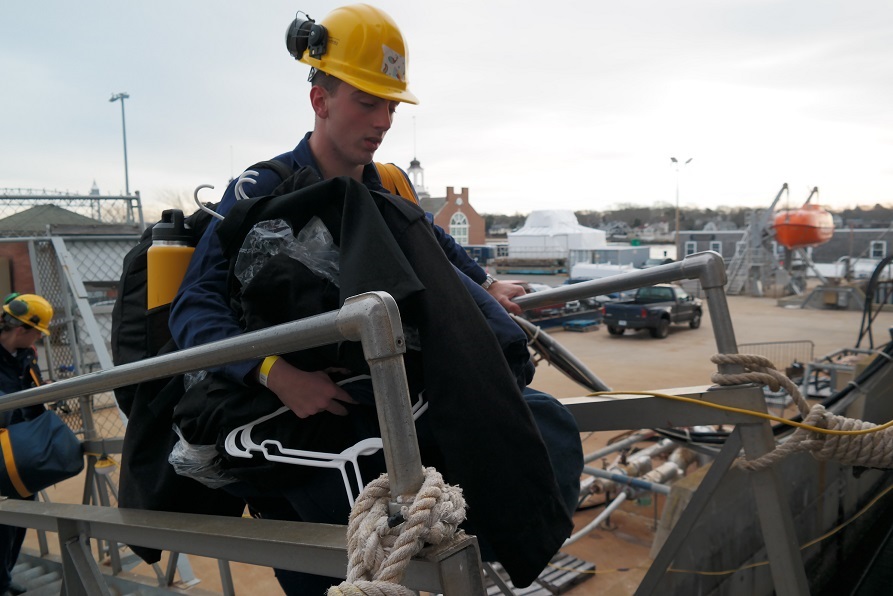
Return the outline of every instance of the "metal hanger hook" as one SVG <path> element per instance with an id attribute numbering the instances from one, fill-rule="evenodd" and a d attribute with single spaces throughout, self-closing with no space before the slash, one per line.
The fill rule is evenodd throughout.
<path id="1" fill-rule="evenodd" d="M 217 213 L 205 205 L 201 202 L 198 196 L 199 191 L 205 188 L 214 189 L 214 186 L 209 184 L 204 184 L 197 186 L 194 192 L 194 200 L 200 209 L 205 212 L 220 220 L 224 220 L 224 216 Z"/>
<path id="2" fill-rule="evenodd" d="M 241 186 L 245 183 L 255 184 L 258 182 L 251 176 L 257 176 L 259 172 L 252 170 L 247 170 L 242 173 L 237 181 L 235 188 L 235 193 L 237 200 L 244 200 L 249 198 Z"/>

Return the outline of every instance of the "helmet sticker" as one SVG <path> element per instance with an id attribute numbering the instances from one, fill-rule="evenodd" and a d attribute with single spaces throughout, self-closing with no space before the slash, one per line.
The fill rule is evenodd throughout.
<path id="1" fill-rule="evenodd" d="M 382 67 L 382 73 L 399 81 L 405 81 L 405 57 L 385 45 L 382 45 L 383 56 Z"/>

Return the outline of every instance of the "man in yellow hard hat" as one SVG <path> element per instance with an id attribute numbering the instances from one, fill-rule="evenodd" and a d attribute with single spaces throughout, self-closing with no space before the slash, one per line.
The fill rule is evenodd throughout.
<path id="1" fill-rule="evenodd" d="M 286 42 L 292 56 L 311 66 L 310 104 L 315 114 L 314 130 L 306 135 L 294 150 L 273 158 L 295 171 L 308 166 L 322 179 L 347 176 L 361 182 L 370 190 L 384 191 L 380 177 L 373 163 L 373 157 L 391 126 L 397 106 L 402 102 L 417 104 L 419 100 L 409 91 L 407 79 L 408 53 L 403 36 L 391 17 L 377 8 L 362 3 L 335 9 L 319 23 L 297 18 L 287 29 Z M 184 348 L 232 337 L 242 332 L 239 322 L 229 307 L 226 278 L 228 272 L 215 229 L 217 222 L 212 222 L 196 248 L 179 294 L 172 304 L 171 331 L 178 346 Z M 320 411 L 346 414 L 340 401 L 350 401 L 345 392 L 329 380 L 317 375 L 307 378 L 280 361 L 270 372 L 268 384 L 297 415 L 310 415 Z M 489 275 L 441 228 L 432 226 L 446 255 L 466 277 L 482 287 L 509 312 L 520 315 L 521 309 L 510 300 L 525 293 L 521 286 L 497 281 Z M 270 195 L 281 182 L 279 174 L 271 169 L 260 169 L 254 184 L 241 186 L 247 197 Z M 245 379 L 257 373 L 260 362 L 242 362 L 225 367 L 227 375 L 235 379 Z M 236 200 L 235 180 L 226 190 L 217 211 L 225 216 Z"/>
<path id="2" fill-rule="evenodd" d="M 372 159 L 392 124 L 399 103 L 418 103 L 407 83 L 408 54 L 404 38 L 391 17 L 376 7 L 361 4 L 337 8 L 319 22 L 298 17 L 287 29 L 286 41 L 291 56 L 311 67 L 309 100 L 315 116 L 313 132 L 307 134 L 294 150 L 273 158 L 293 172 L 310 172 L 318 181 L 347 176 L 371 191 L 386 192 Z M 230 267 L 217 232 L 225 223 L 212 222 L 197 246 L 181 288 L 171 307 L 170 330 L 179 348 L 187 348 L 243 334 L 242 322 L 231 307 Z M 302 369 L 276 356 L 259 361 L 238 362 L 212 372 L 252 394 L 241 402 L 254 401 L 258 393 L 269 390 L 303 422 L 332 416 L 345 417 L 356 402 L 349 392 L 337 384 L 328 370 Z M 504 311 L 520 314 L 520 309 L 510 299 L 525 292 L 519 286 L 493 280 L 445 231 L 431 224 L 430 229 L 436 239 L 441 263 L 444 253 L 453 266 L 446 273 L 460 277 L 459 293 L 465 287 L 494 330 L 497 358 L 502 358 L 498 348 L 518 344 L 525 365 L 530 365 L 525 335 Z M 245 499 L 264 518 L 335 523 L 344 523 L 346 516 L 332 520 L 333 508 L 345 505 L 340 480 L 332 485 L 342 496 L 321 490 L 290 489 L 286 498 L 262 489 L 263 483 L 240 482 L 226 486 L 226 490 Z M 552 493 L 540 500 L 539 519 L 550 519 L 548 507 L 565 508 L 578 497 L 582 454 L 574 421 L 555 400 L 540 393 L 535 401 L 563 418 L 560 424 L 570 450 L 563 459 L 574 462 L 559 504 Z M 320 594 L 337 580 L 277 569 L 276 575 L 287 594 Z M 274 194 L 283 177 L 271 168 L 259 168 L 253 184 L 239 187 L 248 198 Z M 227 189 L 216 211 L 226 217 L 236 204 L 238 188 L 236 180 Z M 514 387 L 518 415 L 534 434 L 531 441 L 543 444 L 522 401 L 518 387 Z M 506 356 L 492 376 L 518 376 Z M 485 310 L 495 308 L 506 322 L 494 322 Z M 205 409 L 189 425 L 201 429 Z M 206 435 L 195 440 L 187 436 L 184 441 L 206 445 Z M 220 402 L 207 397 L 208 407 L 221 408 Z M 483 401 L 497 401 L 477 387 Z M 190 409 L 182 404 L 175 420 L 183 420 L 181 412 Z M 573 526 L 568 515 L 560 532 Z M 549 490 L 558 491 L 553 478 L 548 478 Z M 450 346 L 442 351 L 463 350 L 463 345 Z M 463 374 L 462 368 L 449 371 L 452 376 Z"/>
<path id="3" fill-rule="evenodd" d="M 34 344 L 42 337 L 50 334 L 49 325 L 53 315 L 53 308 L 45 298 L 34 294 L 11 294 L 4 301 L 0 315 L 0 394 L 8 394 L 42 385 Z M 10 526 L 0 525 L 0 594 L 19 594 L 25 590 L 11 581 L 11 573 L 21 549 L 26 529 Z M 12 424 L 36 418 L 45 410 L 43 404 L 0 412 L 0 428 L 6 428 Z M 11 498 L 22 498 L 16 492 L 4 496 Z"/>

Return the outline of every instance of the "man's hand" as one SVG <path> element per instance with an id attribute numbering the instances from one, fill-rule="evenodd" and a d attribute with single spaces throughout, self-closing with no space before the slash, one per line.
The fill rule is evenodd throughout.
<path id="1" fill-rule="evenodd" d="M 322 371 L 308 372 L 295 368 L 280 358 L 274 363 L 267 376 L 267 388 L 274 392 L 283 404 L 293 411 L 300 418 L 306 418 L 315 414 L 325 411 L 341 416 L 347 415 L 348 411 L 342 403 L 356 403 L 345 390 L 332 381 L 328 374 Z"/>
<path id="2" fill-rule="evenodd" d="M 520 285 L 504 282 L 494 281 L 487 290 L 510 314 L 521 315 L 522 311 L 521 307 L 512 301 L 512 299 L 525 294 L 525 290 Z"/>

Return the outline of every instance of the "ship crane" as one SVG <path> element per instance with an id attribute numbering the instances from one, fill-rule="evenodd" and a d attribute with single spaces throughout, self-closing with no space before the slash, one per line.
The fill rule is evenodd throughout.
<path id="1" fill-rule="evenodd" d="M 818 195 L 818 187 L 813 187 L 803 205 L 797 209 L 775 210 L 783 194 L 789 196 L 789 187 L 785 182 L 768 209 L 755 211 L 750 214 L 749 221 L 734 257 L 729 264 L 727 273 L 729 281 L 726 290 L 728 294 L 745 294 L 762 297 L 764 287 L 775 284 L 783 286 L 786 294 L 802 294 L 806 287 L 806 278 L 810 271 L 817 276 L 823 285 L 827 283 L 811 259 L 808 249 L 826 242 L 832 237 L 834 228 L 832 215 L 811 200 Z M 780 263 L 776 249 L 780 246 L 784 248 L 784 258 Z"/>
<path id="2" fill-rule="evenodd" d="M 788 286 L 792 293 L 800 294 L 806 288 L 806 273 L 811 269 L 824 286 L 828 281 L 818 272 L 807 249 L 827 242 L 832 238 L 834 230 L 833 216 L 817 204 L 811 204 L 812 198 L 818 195 L 818 188 L 814 187 L 803 205 L 798 209 L 780 211 L 775 214 L 773 222 L 775 236 L 777 243 L 785 248 L 784 269 L 787 274 Z M 805 265 L 797 271 L 794 266 L 797 259 Z"/>

